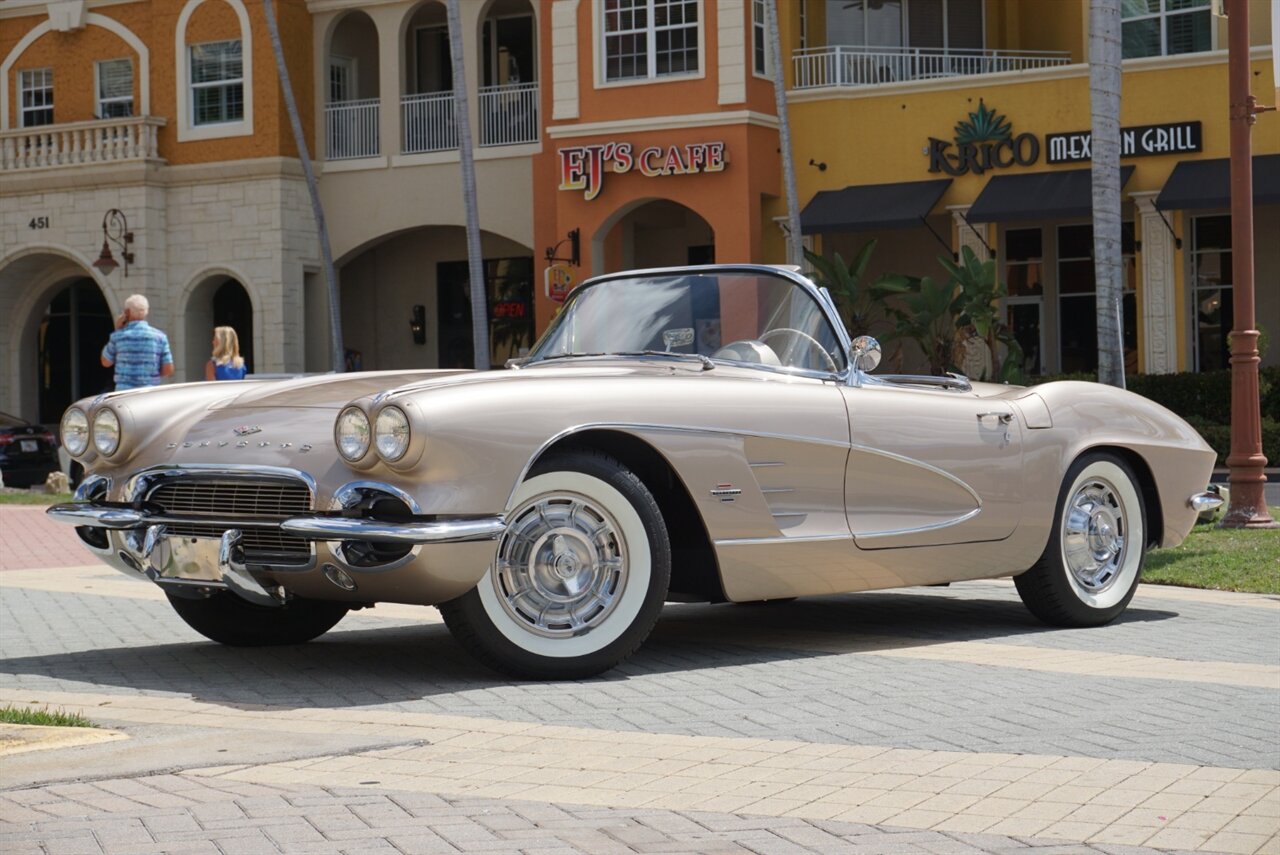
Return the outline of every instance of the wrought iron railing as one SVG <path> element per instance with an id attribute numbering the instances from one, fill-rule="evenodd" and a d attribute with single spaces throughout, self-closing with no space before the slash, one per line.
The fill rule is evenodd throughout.
<path id="1" fill-rule="evenodd" d="M 379 99 L 372 98 L 329 103 L 325 106 L 326 129 L 326 158 L 331 160 L 377 157 L 380 151 L 379 112 Z"/>
<path id="2" fill-rule="evenodd" d="M 870 47 L 831 45 L 793 51 L 794 89 L 871 86 L 904 81 L 1038 69 L 1070 64 L 1072 58 L 1067 51 L 1021 51 L 908 47 Z"/>

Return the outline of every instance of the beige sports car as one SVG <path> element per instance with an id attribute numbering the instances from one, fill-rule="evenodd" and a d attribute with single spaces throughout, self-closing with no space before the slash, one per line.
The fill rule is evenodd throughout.
<path id="1" fill-rule="evenodd" d="M 611 274 L 579 286 L 529 355 L 500 371 L 375 372 L 235 383 L 195 383 L 104 395 L 75 403 L 61 421 L 62 441 L 88 472 L 73 501 L 48 513 L 75 526 L 86 547 L 123 573 L 161 585 L 177 613 L 201 635 L 232 646 L 300 643 L 323 634 L 351 610 L 388 602 L 438 606 L 455 638 L 485 664 L 523 678 L 572 679 L 602 672 L 630 655 L 647 637 L 666 601 L 753 602 L 1012 575 L 1030 612 L 1053 625 L 1103 625 L 1120 614 L 1134 594 L 1147 548 L 1179 544 L 1201 511 L 1221 501 L 1205 491 L 1215 455 L 1186 421 L 1144 398 L 1095 383 L 1052 383 L 1032 388 L 973 383 L 960 376 L 876 376 L 880 347 L 866 336 L 850 342 L 828 293 L 794 271 L 768 266 L 724 265 Z"/>

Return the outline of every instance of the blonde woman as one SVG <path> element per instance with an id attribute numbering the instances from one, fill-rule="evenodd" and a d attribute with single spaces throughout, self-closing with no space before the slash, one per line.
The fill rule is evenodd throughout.
<path id="1" fill-rule="evenodd" d="M 218 380 L 243 380 L 247 372 L 247 367 L 239 351 L 238 335 L 231 326 L 220 326 L 215 328 L 212 343 L 212 357 L 205 367 L 205 379 L 209 381 Z"/>

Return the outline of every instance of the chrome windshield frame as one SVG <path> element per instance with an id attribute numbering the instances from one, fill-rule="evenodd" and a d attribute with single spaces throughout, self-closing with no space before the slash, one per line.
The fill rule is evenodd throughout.
<path id="1" fill-rule="evenodd" d="M 773 265 L 744 263 L 685 266 L 628 270 L 594 276 L 584 281 L 571 292 L 562 309 L 562 317 L 583 292 L 597 285 L 618 280 L 717 274 L 766 276 L 787 281 L 805 291 L 814 301 L 833 331 L 840 346 L 845 363 L 844 369 L 836 372 L 823 370 L 764 365 L 759 363 L 722 359 L 713 359 L 724 364 L 768 371 L 784 375 L 811 377 L 848 383 L 853 371 L 851 357 L 851 340 L 829 294 L 806 277 L 788 268 Z M 554 324 L 548 326 L 529 352 L 535 352 L 549 333 L 556 328 Z M 532 360 L 521 365 L 522 369 L 539 365 L 542 360 Z M 619 355 L 619 359 L 630 358 Z"/>

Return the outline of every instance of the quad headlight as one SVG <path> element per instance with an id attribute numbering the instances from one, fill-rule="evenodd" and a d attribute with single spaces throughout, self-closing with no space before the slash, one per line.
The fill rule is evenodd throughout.
<path id="1" fill-rule="evenodd" d="M 371 438 L 371 429 L 368 417 L 362 410 L 356 407 L 348 407 L 341 412 L 335 424 L 334 432 L 336 445 L 341 456 L 349 462 L 356 462 L 364 458 L 370 448 Z"/>
<path id="2" fill-rule="evenodd" d="M 63 445 L 72 456 L 80 456 L 88 450 L 89 440 L 89 422 L 87 416 L 81 409 L 72 407 L 66 411 L 61 421 L 60 432 Z"/>
<path id="3" fill-rule="evenodd" d="M 408 419 L 403 410 L 395 406 L 389 406 L 382 409 L 376 418 L 375 439 L 377 453 L 386 461 L 393 462 L 403 457 L 408 449 L 410 441 L 410 427 Z"/>
<path id="4" fill-rule="evenodd" d="M 112 410 L 108 408 L 102 408 L 95 416 L 93 423 L 93 442 L 97 451 L 105 457 L 114 454 L 120 446 L 121 436 L 121 424 L 118 415 Z"/>

